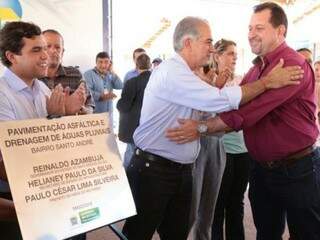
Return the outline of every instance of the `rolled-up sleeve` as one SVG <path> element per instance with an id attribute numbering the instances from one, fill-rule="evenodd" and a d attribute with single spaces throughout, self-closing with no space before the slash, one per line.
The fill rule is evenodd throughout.
<path id="1" fill-rule="evenodd" d="M 242 92 L 241 87 L 237 86 L 233 86 L 231 87 L 225 87 L 220 90 L 223 93 L 221 94 L 225 94 L 229 100 L 230 106 L 233 109 L 238 109 L 239 107 L 242 96 Z"/>

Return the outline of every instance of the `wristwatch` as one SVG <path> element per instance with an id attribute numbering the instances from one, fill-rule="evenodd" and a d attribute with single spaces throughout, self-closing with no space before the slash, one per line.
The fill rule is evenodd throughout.
<path id="1" fill-rule="evenodd" d="M 208 127 L 205 123 L 206 122 L 200 122 L 197 127 L 197 131 L 198 131 L 200 135 L 203 135 L 207 133 Z"/>

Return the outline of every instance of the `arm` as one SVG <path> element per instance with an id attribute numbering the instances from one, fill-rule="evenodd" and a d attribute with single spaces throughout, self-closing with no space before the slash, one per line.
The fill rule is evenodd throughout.
<path id="1" fill-rule="evenodd" d="M 93 78 L 93 74 L 90 69 L 89 71 L 85 72 L 84 74 L 84 78 L 86 82 L 86 84 L 90 91 L 93 97 L 94 101 L 100 101 L 100 99 L 102 92 L 101 90 L 96 90 L 95 85 L 94 76 Z"/>
<path id="2" fill-rule="evenodd" d="M 86 97 L 85 104 L 81 109 L 79 113 L 82 114 L 89 114 L 93 113 L 93 111 L 95 107 L 95 103 L 93 97 L 93 96 L 84 79 L 83 77 L 80 81 L 82 84 L 82 81 L 85 85 L 85 89 Z"/>
<path id="3" fill-rule="evenodd" d="M 118 75 L 112 72 L 111 74 L 110 72 L 111 76 L 111 80 L 113 89 L 122 89 L 123 87 L 123 83 L 118 76 Z"/>
<path id="4" fill-rule="evenodd" d="M 166 132 L 166 137 L 171 141 L 173 141 L 179 144 L 182 144 L 193 141 L 197 139 L 201 136 L 197 129 L 199 124 L 205 124 L 208 128 L 206 135 L 214 134 L 220 132 L 229 132 L 234 130 L 232 129 L 225 124 L 219 117 L 220 116 L 215 116 L 217 117 L 207 119 L 206 121 L 199 121 L 191 119 L 178 119 L 179 127 L 167 129 Z"/>
<path id="5" fill-rule="evenodd" d="M 306 80 L 314 77 L 310 68 L 306 70 L 303 80 L 302 78 L 300 85 L 295 84 L 283 88 L 271 90 L 266 92 L 257 98 L 245 105 L 241 107 L 238 111 L 234 111 L 220 114 L 220 115 L 203 122 L 208 128 L 207 133 L 210 134 L 223 131 L 228 132 L 234 129 L 239 130 L 249 126 L 253 125 L 270 112 L 284 103 L 284 102 L 293 100 L 306 86 Z M 200 121 L 191 120 L 179 120 L 180 126 L 177 128 L 172 128 L 167 130 L 166 135 L 169 139 L 178 143 L 184 143 L 195 140 L 200 137 L 197 128 Z"/>
<path id="6" fill-rule="evenodd" d="M 301 82 L 297 81 L 303 77 L 303 71 L 300 66 L 293 66 L 283 67 L 284 61 L 282 58 L 279 62 L 266 76 L 261 78 L 254 82 L 246 84 L 241 87 L 242 91 L 242 98 L 240 104 L 244 104 L 250 101 L 262 93 L 269 89 L 281 88 L 285 86 L 292 85 L 297 85 Z"/>
<path id="7" fill-rule="evenodd" d="M 121 94 L 121 98 L 119 99 L 117 104 L 117 108 L 119 111 L 120 112 L 129 112 L 133 104 L 134 98 L 135 100 L 136 94 L 135 81 L 131 80 L 129 81 L 127 81 L 126 84 L 125 84 Z"/>
<path id="8" fill-rule="evenodd" d="M 219 113 L 239 108 L 240 100 L 242 104 L 249 101 L 263 92 L 270 88 L 281 87 L 299 83 L 294 79 L 301 76 L 301 71 L 295 69 L 294 71 L 289 67 L 284 68 L 280 65 L 277 70 L 272 75 L 260 80 L 256 83 L 250 83 L 245 86 L 241 87 L 236 86 L 219 89 L 211 86 L 202 81 L 194 74 L 178 64 L 173 63 L 168 72 L 153 73 L 153 81 L 150 82 L 151 91 L 154 84 L 159 84 L 153 88 L 155 88 L 154 93 L 156 96 L 166 101 L 192 108 L 201 111 Z M 159 82 L 157 78 L 161 79 Z M 291 80 L 292 76 L 294 80 Z"/>

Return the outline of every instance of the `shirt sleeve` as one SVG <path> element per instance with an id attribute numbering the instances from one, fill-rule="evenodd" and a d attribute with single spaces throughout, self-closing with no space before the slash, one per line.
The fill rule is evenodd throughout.
<path id="1" fill-rule="evenodd" d="M 112 83 L 113 89 L 121 89 L 123 88 L 123 84 L 121 80 L 120 79 L 117 74 L 112 73 L 111 75 L 112 77 Z"/>
<path id="2" fill-rule="evenodd" d="M 238 109 L 242 95 L 241 88 L 238 86 L 226 87 L 219 89 L 210 85 L 203 81 L 184 66 L 174 66 L 167 72 L 159 70 L 162 68 L 155 69 L 153 74 L 150 89 L 158 97 L 168 101 L 202 111 L 219 113 L 220 112 L 229 111 L 233 109 Z M 155 79 L 153 78 L 159 78 L 162 80 Z"/>
<path id="3" fill-rule="evenodd" d="M 238 130 L 247 128 L 255 124 L 272 111 L 281 105 L 285 106 L 295 100 L 304 93 L 307 88 L 311 88 L 309 93 L 312 93 L 312 81 L 314 81 L 314 77 L 311 69 L 308 63 L 304 63 L 302 67 L 304 71 L 304 76 L 301 80 L 299 85 L 295 85 L 287 86 L 282 88 L 269 90 L 254 99 L 245 105 L 241 106 L 239 110 L 220 114 L 220 118 L 231 128 L 238 131 Z M 287 66 L 296 65 L 300 63 L 292 61 L 287 61 Z"/>
<path id="4" fill-rule="evenodd" d="M 95 90 L 94 85 L 95 83 L 94 78 L 91 72 L 85 72 L 84 75 L 85 80 L 88 87 L 92 95 L 94 100 L 97 101 L 99 101 L 101 94 L 101 93 L 102 92 Z"/>
<path id="5" fill-rule="evenodd" d="M 0 121 L 3 121 L 16 120 L 16 117 L 14 113 L 14 110 L 10 103 L 8 98 L 2 93 L 0 93 Z"/>
<path id="6" fill-rule="evenodd" d="M 91 92 L 90 88 L 89 88 L 87 83 L 83 77 L 80 81 L 80 82 L 84 82 L 85 83 L 86 93 L 86 99 L 85 106 L 88 108 L 92 109 L 96 106 L 95 105 L 92 93 Z"/>
<path id="7" fill-rule="evenodd" d="M 124 75 L 123 83 L 125 83 L 129 80 L 130 74 L 130 72 L 127 72 L 125 76 Z"/>

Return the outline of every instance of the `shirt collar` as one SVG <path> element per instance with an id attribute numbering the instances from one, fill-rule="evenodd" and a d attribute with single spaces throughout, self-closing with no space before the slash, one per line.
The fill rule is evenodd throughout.
<path id="1" fill-rule="evenodd" d="M 65 70 L 62 66 L 61 64 L 60 64 L 57 70 L 56 77 L 62 76 L 66 76 L 67 74 Z"/>
<path id="2" fill-rule="evenodd" d="M 13 72 L 8 68 L 5 68 L 3 75 L 5 80 L 10 87 L 11 88 L 17 92 L 21 91 L 28 88 L 28 85 L 20 78 Z"/>
<path id="3" fill-rule="evenodd" d="M 93 69 L 95 73 L 96 73 L 103 78 L 105 78 L 108 74 L 109 73 L 104 74 L 98 71 L 98 70 L 95 66 L 94 69 Z"/>
<path id="4" fill-rule="evenodd" d="M 264 58 L 269 62 L 272 62 L 283 50 L 284 49 L 288 47 L 286 43 L 284 42 L 280 44 L 276 49 L 271 52 L 266 54 Z"/>
<path id="5" fill-rule="evenodd" d="M 190 72 L 191 70 L 188 64 L 187 63 L 180 54 L 176 53 L 173 57 L 173 58 L 182 63 L 189 69 L 190 69 Z"/>
<path id="6" fill-rule="evenodd" d="M 267 53 L 265 56 L 261 57 L 262 56 L 258 56 L 253 60 L 253 64 L 257 65 L 261 64 L 262 65 L 266 65 L 274 60 L 283 50 L 284 49 L 288 47 L 286 43 L 287 42 L 283 42 L 276 48 L 271 52 Z"/>
<path id="7" fill-rule="evenodd" d="M 3 75 L 5 80 L 10 87 L 17 92 L 28 89 L 30 89 L 28 85 L 20 78 L 13 72 L 8 68 L 5 68 L 4 74 Z M 32 89 L 35 91 L 39 90 L 40 86 L 36 78 L 34 82 L 33 80 L 33 84 Z"/>

